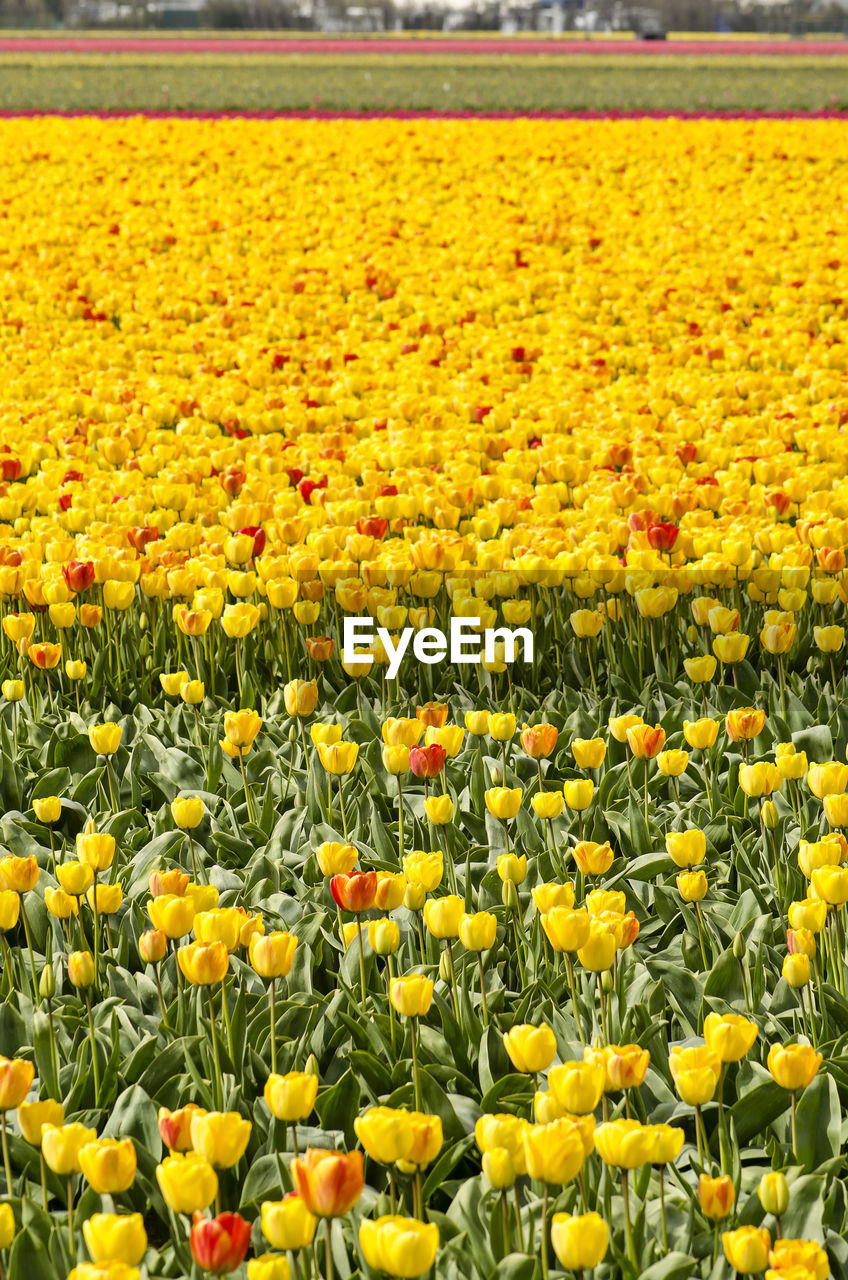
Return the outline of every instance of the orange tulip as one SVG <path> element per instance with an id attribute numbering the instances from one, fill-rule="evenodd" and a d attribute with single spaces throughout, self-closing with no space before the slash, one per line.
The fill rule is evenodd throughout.
<path id="1" fill-rule="evenodd" d="M 291 1171 L 296 1190 L 311 1213 L 318 1217 L 329 1218 L 342 1216 L 349 1212 L 361 1195 L 364 1184 L 362 1152 L 358 1151 L 347 1153 L 316 1148 L 308 1148 L 303 1157 L 294 1159 L 291 1164 Z"/>

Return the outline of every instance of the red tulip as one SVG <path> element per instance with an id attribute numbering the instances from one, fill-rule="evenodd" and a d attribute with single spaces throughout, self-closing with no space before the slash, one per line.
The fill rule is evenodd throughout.
<path id="1" fill-rule="evenodd" d="M 655 550 L 662 552 L 668 552 L 673 548 L 679 532 L 676 525 L 666 522 L 659 522 L 649 525 L 647 532 L 647 538 L 650 546 Z"/>
<path id="2" fill-rule="evenodd" d="M 315 491 L 326 489 L 328 480 L 327 476 L 325 475 L 318 480 L 304 479 L 298 486 L 303 500 L 306 505 L 311 505 L 311 496 Z"/>
<path id="3" fill-rule="evenodd" d="M 238 1214 L 225 1212 L 209 1220 L 196 1211 L 190 1237 L 191 1252 L 197 1264 L 202 1270 L 216 1274 L 228 1273 L 237 1269 L 245 1258 L 251 1234 L 251 1225 Z"/>
<path id="4" fill-rule="evenodd" d="M 415 746 L 410 748 L 409 760 L 410 768 L 416 777 L 429 780 L 437 777 L 443 768 L 447 753 L 444 747 L 437 744 L 427 746 Z"/>
<path id="5" fill-rule="evenodd" d="M 21 461 L 17 458 L 5 457 L 0 462 L 0 471 L 3 481 L 12 481 L 16 480 L 20 477 L 22 469 Z"/>
<path id="6" fill-rule="evenodd" d="M 369 536 L 377 540 L 381 540 L 384 538 L 388 528 L 388 522 L 386 519 L 373 516 L 371 517 L 363 517 L 358 520 L 356 524 L 356 530 L 360 534 Z"/>
<path id="7" fill-rule="evenodd" d="M 239 534 L 252 537 L 254 542 L 253 551 L 253 557 L 261 556 L 266 544 L 266 540 L 267 536 L 265 530 L 257 526 L 249 526 L 238 530 Z"/>
<path id="8" fill-rule="evenodd" d="M 334 899 L 340 908 L 355 914 L 360 914 L 374 906 L 378 882 L 376 872 L 353 871 L 349 874 L 337 874 L 330 879 L 330 888 Z"/>
<path id="9" fill-rule="evenodd" d="M 69 589 L 79 593 L 86 591 L 95 581 L 95 568 L 92 561 L 81 562 L 74 560 L 62 567 L 63 577 Z"/>

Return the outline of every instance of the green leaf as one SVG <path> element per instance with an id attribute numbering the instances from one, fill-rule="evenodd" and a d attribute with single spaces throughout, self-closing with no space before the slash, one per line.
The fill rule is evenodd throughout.
<path id="1" fill-rule="evenodd" d="M 811 764 L 816 763 L 824 763 L 834 758 L 834 746 L 831 731 L 828 725 L 820 724 L 805 728 L 792 734 L 792 740 L 798 752 L 805 751 Z"/>
<path id="2" fill-rule="evenodd" d="M 429 1172 L 423 1189 L 423 1193 L 425 1201 L 435 1193 L 466 1153 L 473 1145 L 475 1141 L 474 1135 L 470 1134 L 443 1151 Z"/>
<path id="3" fill-rule="evenodd" d="M 347 1070 L 334 1085 L 320 1092 L 316 1100 L 315 1109 L 323 1128 L 332 1129 L 344 1132 L 347 1142 L 352 1144 L 355 1138 L 353 1123 L 359 1111 L 360 1090 L 359 1083 L 351 1070 Z"/>
<path id="4" fill-rule="evenodd" d="M 639 1273 L 640 1280 L 685 1280 L 693 1275 L 696 1264 L 696 1259 L 689 1255 L 681 1252 L 673 1251 L 660 1260 Z"/>
<path id="5" fill-rule="evenodd" d="M 13 1242 L 9 1258 L 9 1276 L 14 1277 L 38 1277 L 38 1280 L 59 1280 L 59 1274 L 53 1264 L 53 1260 L 41 1241 L 27 1228 L 18 1233 Z"/>
<path id="6" fill-rule="evenodd" d="M 797 1105 L 796 1124 L 798 1160 L 808 1171 L 839 1153 L 841 1146 L 841 1110 L 838 1091 L 835 1080 L 826 1073 L 820 1072 L 811 1083 L 801 1094 Z"/>
<path id="7" fill-rule="evenodd" d="M 787 1092 L 770 1079 L 757 1085 L 736 1102 L 732 1108 L 731 1112 L 739 1143 L 744 1147 L 757 1135 L 762 1133 L 770 1125 L 785 1111 L 789 1104 L 789 1098 Z"/>
<path id="8" fill-rule="evenodd" d="M 524 1254 L 512 1253 L 499 1262 L 496 1268 L 491 1274 L 490 1280 L 532 1280 L 541 1275 L 541 1263 L 535 1259 Z"/>
<path id="9" fill-rule="evenodd" d="M 241 1190 L 240 1210 L 244 1212 L 251 1211 L 256 1214 L 262 1199 L 277 1199 L 289 1189 L 282 1181 L 281 1167 L 286 1161 L 280 1159 L 277 1154 L 263 1155 L 252 1162 L 243 1183 Z"/>

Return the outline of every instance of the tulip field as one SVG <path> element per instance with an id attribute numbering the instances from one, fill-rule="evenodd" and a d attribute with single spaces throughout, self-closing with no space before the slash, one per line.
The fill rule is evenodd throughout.
<path id="1" fill-rule="evenodd" d="M 224 37 L 213 42 L 221 51 L 193 52 L 190 41 L 161 40 L 155 51 L 102 52 L 102 39 L 85 41 L 85 51 L 20 51 L 21 39 L 0 41 L 0 111 L 205 111 L 412 112 L 663 111 L 846 111 L 845 51 L 834 56 L 816 50 L 764 54 L 761 50 L 700 54 L 689 45 L 684 52 L 657 53 L 655 44 L 646 52 L 607 52 L 603 41 L 598 52 L 524 52 L 521 41 L 507 57 L 486 41 L 480 52 L 390 52 L 349 51 L 342 41 L 332 53 L 313 53 L 310 40 L 301 41 L 298 52 L 245 52 L 241 43 Z"/>
<path id="2" fill-rule="evenodd" d="M 1 121 L 0 284 L 4 363 L 0 416 L 0 1280 L 291 1279 L 546 1280 L 550 1278 L 848 1280 L 848 949 L 848 714 L 845 667 L 848 531 L 848 131 L 836 120 L 104 120 L 45 117 Z M 459 620 L 493 645 L 474 660 L 421 662 L 419 643 Z M 348 619 L 373 620 L 376 640 L 353 654 L 342 645 Z"/>

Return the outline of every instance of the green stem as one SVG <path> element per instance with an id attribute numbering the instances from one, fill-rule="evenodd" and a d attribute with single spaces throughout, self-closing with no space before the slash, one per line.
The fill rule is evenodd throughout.
<path id="1" fill-rule="evenodd" d="M 199 883 L 198 868 L 196 858 L 195 848 L 190 828 L 187 832 L 190 848 L 190 850 L 194 879 L 196 883 Z"/>
<path id="2" fill-rule="evenodd" d="M 276 980 L 272 977 L 270 987 L 270 1028 L 271 1050 L 271 1070 L 275 1075 L 277 1071 L 276 1023 Z"/>
<path id="3" fill-rule="evenodd" d="M 357 928 L 361 999 L 361 1008 L 364 1017 L 366 1015 L 367 995 L 365 972 L 364 953 L 362 935 L 362 919 L 360 915 L 356 915 Z"/>
<path id="4" fill-rule="evenodd" d="M 100 988 L 99 983 L 100 928 L 99 921 L 98 896 L 97 892 L 98 884 L 98 876 L 97 869 L 93 870 L 92 897 L 94 920 L 93 958 L 94 974 L 94 989 L 99 992 Z"/>
<path id="5" fill-rule="evenodd" d="M 255 825 L 256 819 L 252 793 L 247 778 L 244 762 L 244 758 L 241 747 L 239 750 L 239 761 L 243 784 L 247 805 L 249 820 Z"/>
<path id="6" fill-rule="evenodd" d="M 109 787 L 109 791 L 113 813 L 116 813 L 118 808 L 115 792 L 114 783 L 110 766 L 110 759 L 107 755 L 105 758 L 105 768 Z"/>
<path id="7" fill-rule="evenodd" d="M 632 1229 L 629 1195 L 628 1172 L 625 1168 L 621 1170 L 622 1179 L 622 1188 L 625 1216 L 625 1228 L 627 1252 L 629 1260 L 635 1269 L 637 1265 Z"/>
<path id="8" fill-rule="evenodd" d="M 92 1066 L 94 1081 L 95 1107 L 100 1108 L 100 1090 L 101 1086 L 99 1065 L 95 1032 L 91 1002 L 88 992 L 86 990 L 85 995 L 89 1032 L 91 1044 Z"/>
<path id="9" fill-rule="evenodd" d="M 6 1115 L 5 1109 L 0 1115 L 0 1135 L 2 1135 L 2 1146 L 3 1158 L 6 1181 L 6 1189 L 7 1197 L 11 1197 L 13 1193 L 13 1187 L 10 1158 L 8 1147 Z"/>
<path id="10" fill-rule="evenodd" d="M 159 968 L 158 964 L 152 965 L 154 981 L 156 986 L 162 1020 L 162 1024 L 164 1028 L 170 1030 L 167 1020 L 166 1008 L 163 995 L 159 973 Z"/>
<path id="11" fill-rule="evenodd" d="M 519 1195 L 517 1182 L 513 1187 L 514 1193 L 514 1200 L 516 1211 L 517 1230 L 519 1239 L 519 1252 L 524 1253 L 524 1237 L 521 1210 L 521 1204 Z"/>
<path id="12" fill-rule="evenodd" d="M 600 1001 L 601 1017 L 601 1027 L 604 1044 L 609 1044 L 609 1036 L 607 1022 L 607 1005 L 606 996 L 603 987 L 602 973 L 598 973 L 597 980 Z"/>
<path id="13" fill-rule="evenodd" d="M 415 1106 L 415 1110 L 421 1112 L 421 1097 L 420 1074 L 418 1059 L 417 1019 L 414 1015 L 411 1019 L 411 1041 Z"/>
<path id="14" fill-rule="evenodd" d="M 343 827 L 343 832 L 346 842 L 348 838 L 348 831 L 345 806 L 344 805 L 342 775 L 339 773 L 338 780 L 339 801 Z"/>
<path id="15" fill-rule="evenodd" d="M 30 974 L 34 1000 L 36 1004 L 40 1004 L 40 995 L 36 978 L 35 956 L 33 942 L 23 894 L 20 894 L 20 914 L 24 925 L 24 929 L 30 958 Z"/>
<path id="16" fill-rule="evenodd" d="M 484 972 L 481 952 L 477 951 L 477 955 L 482 1005 L 483 1020 L 484 1026 L 488 1026 L 489 1022 L 487 1000 Z"/>
<path id="17" fill-rule="evenodd" d="M 452 948 L 452 939 L 446 939 L 445 941 L 450 977 L 450 995 L 452 1010 L 455 1019 L 458 1018 L 458 998 L 454 958 Z"/>
<path id="18" fill-rule="evenodd" d="M 697 900 L 694 905 L 703 964 L 706 972 L 710 967 L 707 957 L 705 943 L 702 917 L 700 904 Z"/>
<path id="19" fill-rule="evenodd" d="M 207 992 L 215 1074 L 215 1078 L 213 1083 L 216 1108 L 218 1111 L 222 1110 L 222 1082 L 219 1051 L 215 1019 L 214 1005 L 211 988 L 207 986 Z"/>
<path id="20" fill-rule="evenodd" d="M 400 774 L 397 775 L 398 797 L 398 842 L 399 866 L 402 866 L 404 853 L 404 822 L 403 799 L 403 788 Z"/>
<path id="21" fill-rule="evenodd" d="M 565 952 L 567 970 L 572 1002 L 573 1012 L 581 1043 L 585 1049 L 586 1043 L 579 1011 L 575 981 L 573 960 L 570 952 Z"/>
<path id="22" fill-rule="evenodd" d="M 334 1271 L 332 1255 L 332 1218 L 325 1219 L 325 1268 L 326 1280 L 334 1280 Z"/>
<path id="23" fill-rule="evenodd" d="M 548 1218 L 549 1188 L 546 1181 L 544 1185 L 542 1207 L 541 1238 L 541 1253 L 542 1275 L 543 1280 L 548 1280 L 549 1273 L 548 1252 Z"/>
<path id="24" fill-rule="evenodd" d="M 67 1180 L 68 1231 L 70 1249 L 73 1260 L 76 1261 L 77 1257 L 77 1252 L 75 1239 L 73 1197 L 73 1186 L 72 1177 L 69 1173 Z"/>
<path id="25" fill-rule="evenodd" d="M 59 1084 L 59 1074 L 58 1059 L 56 1047 L 52 1006 L 52 1001 L 48 996 L 47 1001 L 48 1025 L 48 1030 L 50 1046 L 50 1055 L 54 1081 L 54 1085 L 58 1096 Z"/>
<path id="26" fill-rule="evenodd" d="M 797 1091 L 793 1090 L 791 1094 L 791 1129 L 793 1156 L 796 1163 L 799 1163 L 797 1135 L 797 1117 L 796 1113 L 797 1107 Z"/>
<path id="27" fill-rule="evenodd" d="M 505 1248 L 505 1256 L 512 1252 L 511 1233 L 509 1215 L 509 1210 L 506 1192 L 503 1188 L 501 1191 L 501 1202 Z"/>

